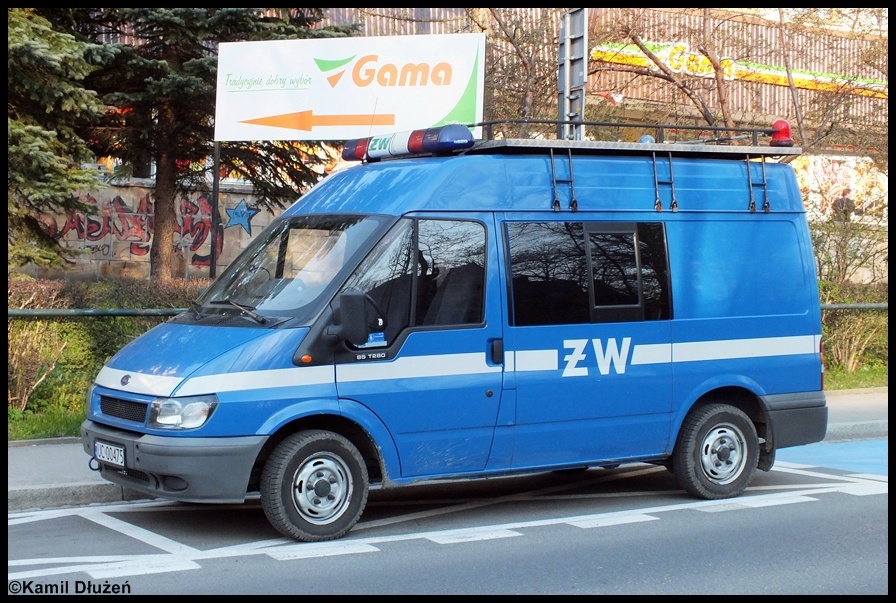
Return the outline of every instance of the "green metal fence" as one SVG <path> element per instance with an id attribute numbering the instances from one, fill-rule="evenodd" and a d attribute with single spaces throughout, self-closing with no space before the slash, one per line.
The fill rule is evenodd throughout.
<path id="1" fill-rule="evenodd" d="M 8 318 L 37 318 L 83 316 L 99 317 L 112 316 L 174 316 L 187 310 L 184 308 L 159 309 L 8 309 Z M 845 303 L 843 304 L 821 304 L 821 310 L 888 310 L 888 303 L 859 303 L 853 304 Z"/>

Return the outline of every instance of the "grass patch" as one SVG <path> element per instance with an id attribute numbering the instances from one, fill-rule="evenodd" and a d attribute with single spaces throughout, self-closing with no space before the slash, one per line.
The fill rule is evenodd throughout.
<path id="1" fill-rule="evenodd" d="M 863 366 L 851 373 L 841 369 L 826 369 L 825 374 L 825 390 L 833 390 L 856 389 L 878 387 L 888 387 L 888 365 L 879 365 L 877 366 Z"/>
<path id="2" fill-rule="evenodd" d="M 72 410 L 55 407 L 50 407 L 37 413 L 8 411 L 8 441 L 80 436 L 80 425 L 87 418 L 84 410 Z"/>

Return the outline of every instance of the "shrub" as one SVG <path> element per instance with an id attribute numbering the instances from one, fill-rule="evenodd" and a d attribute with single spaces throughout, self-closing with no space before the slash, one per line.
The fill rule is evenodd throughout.
<path id="1" fill-rule="evenodd" d="M 826 366 L 841 368 L 851 373 L 864 366 L 879 366 L 888 364 L 888 310 L 848 309 L 832 309 L 824 311 L 822 316 L 825 359 Z M 837 304 L 888 303 L 888 288 L 885 282 L 873 285 L 852 283 L 837 284 L 823 281 L 820 285 L 822 299 L 837 300 Z"/>
<path id="2" fill-rule="evenodd" d="M 19 411 L 24 411 L 38 386 L 47 379 L 54 370 L 67 345 L 54 323 L 46 320 L 8 320 L 8 408 Z M 43 307 L 50 308 L 64 307 L 62 288 L 60 283 L 20 280 L 14 294 L 11 280 L 8 289 L 8 300 L 9 308 L 23 309 L 32 306 L 38 299 Z"/>
<path id="3" fill-rule="evenodd" d="M 105 316 L 75 316 L 59 318 L 18 318 L 8 320 L 8 407 L 19 412 L 84 412 L 85 392 L 104 363 L 124 345 L 154 326 L 166 320 L 166 316 L 109 317 Z M 159 283 L 135 279 L 118 279 L 98 281 L 74 281 L 42 280 L 9 276 L 8 281 L 8 303 L 10 309 L 103 308 L 184 308 L 210 283 L 206 280 L 183 280 Z"/>

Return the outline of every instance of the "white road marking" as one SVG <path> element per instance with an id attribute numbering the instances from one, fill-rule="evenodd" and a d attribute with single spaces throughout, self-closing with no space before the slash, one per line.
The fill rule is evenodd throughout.
<path id="1" fill-rule="evenodd" d="M 104 512 L 95 511 L 82 514 L 82 517 L 102 526 L 118 532 L 126 536 L 167 552 L 179 555 L 191 556 L 199 552 L 198 550 L 135 525 L 110 516 Z"/>
<path id="2" fill-rule="evenodd" d="M 379 552 L 379 548 L 363 543 L 348 543 L 344 545 L 340 543 L 326 542 L 328 543 L 306 543 L 296 544 L 271 551 L 265 551 L 267 555 L 274 559 L 282 561 L 300 559 L 327 557 L 331 556 L 375 552 Z"/>
<path id="3" fill-rule="evenodd" d="M 427 537 L 427 540 L 439 544 L 454 544 L 512 537 L 523 536 L 520 532 L 510 530 L 485 528 L 487 529 L 478 529 L 461 532 L 459 531 L 437 534 L 433 534 Z"/>
<path id="4" fill-rule="evenodd" d="M 814 495 L 836 493 L 855 495 L 888 494 L 887 476 L 859 475 L 838 476 L 811 470 L 800 465 L 777 463 L 773 470 L 823 480 L 818 483 L 798 486 L 777 486 L 750 488 L 741 498 L 716 501 L 698 500 L 631 510 L 566 517 L 554 517 L 471 528 L 438 530 L 377 537 L 355 538 L 351 536 L 365 529 L 454 513 L 515 500 L 539 500 L 569 498 L 630 498 L 637 495 L 658 494 L 625 492 L 561 496 L 563 491 L 665 470 L 654 466 L 609 474 L 598 473 L 598 478 L 486 500 L 478 500 L 424 512 L 403 515 L 393 519 L 358 523 L 350 535 L 341 540 L 322 543 L 301 543 L 285 538 L 270 539 L 206 550 L 197 549 L 108 515 L 123 512 L 156 512 L 182 508 L 182 504 L 163 501 L 139 502 L 8 514 L 8 526 L 72 516 L 79 516 L 165 552 L 160 554 L 85 556 L 9 560 L 8 567 L 22 570 L 8 572 L 8 580 L 36 579 L 83 572 L 93 579 L 103 579 L 201 569 L 200 560 L 244 556 L 265 555 L 278 560 L 310 559 L 330 556 L 379 552 L 378 544 L 425 539 L 443 545 L 525 536 L 521 529 L 564 524 L 588 529 L 655 521 L 658 514 L 682 510 L 696 510 L 704 512 L 724 512 L 815 501 Z M 208 510 L 198 505 L 194 510 Z"/>
<path id="5" fill-rule="evenodd" d="M 574 521 L 566 522 L 572 525 L 578 527 L 587 529 L 601 527 L 605 527 L 630 524 L 657 520 L 660 518 L 640 513 L 629 513 L 627 514 L 621 514 L 614 516 L 599 517 L 586 520 Z"/>

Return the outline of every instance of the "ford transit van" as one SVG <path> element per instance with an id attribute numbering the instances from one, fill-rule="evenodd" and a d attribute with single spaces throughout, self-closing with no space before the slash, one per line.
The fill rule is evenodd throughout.
<path id="1" fill-rule="evenodd" d="M 757 470 L 771 470 L 777 449 L 821 441 L 828 425 L 821 352 L 821 315 L 809 226 L 794 171 L 782 158 L 798 154 L 785 121 L 767 130 L 688 143 L 670 141 L 672 129 L 658 126 L 638 142 L 474 138 L 470 128 L 458 125 L 347 142 L 343 156 L 358 163 L 327 176 L 263 231 L 190 308 L 124 346 L 101 370 L 89 392 L 88 418 L 82 425 L 83 448 L 106 480 L 155 497 L 187 502 L 238 503 L 259 496 L 268 521 L 282 534 L 302 542 L 341 538 L 361 519 L 371 487 L 390 488 L 419 482 L 643 463 L 662 465 L 696 498 L 720 499 L 742 495 Z"/>

